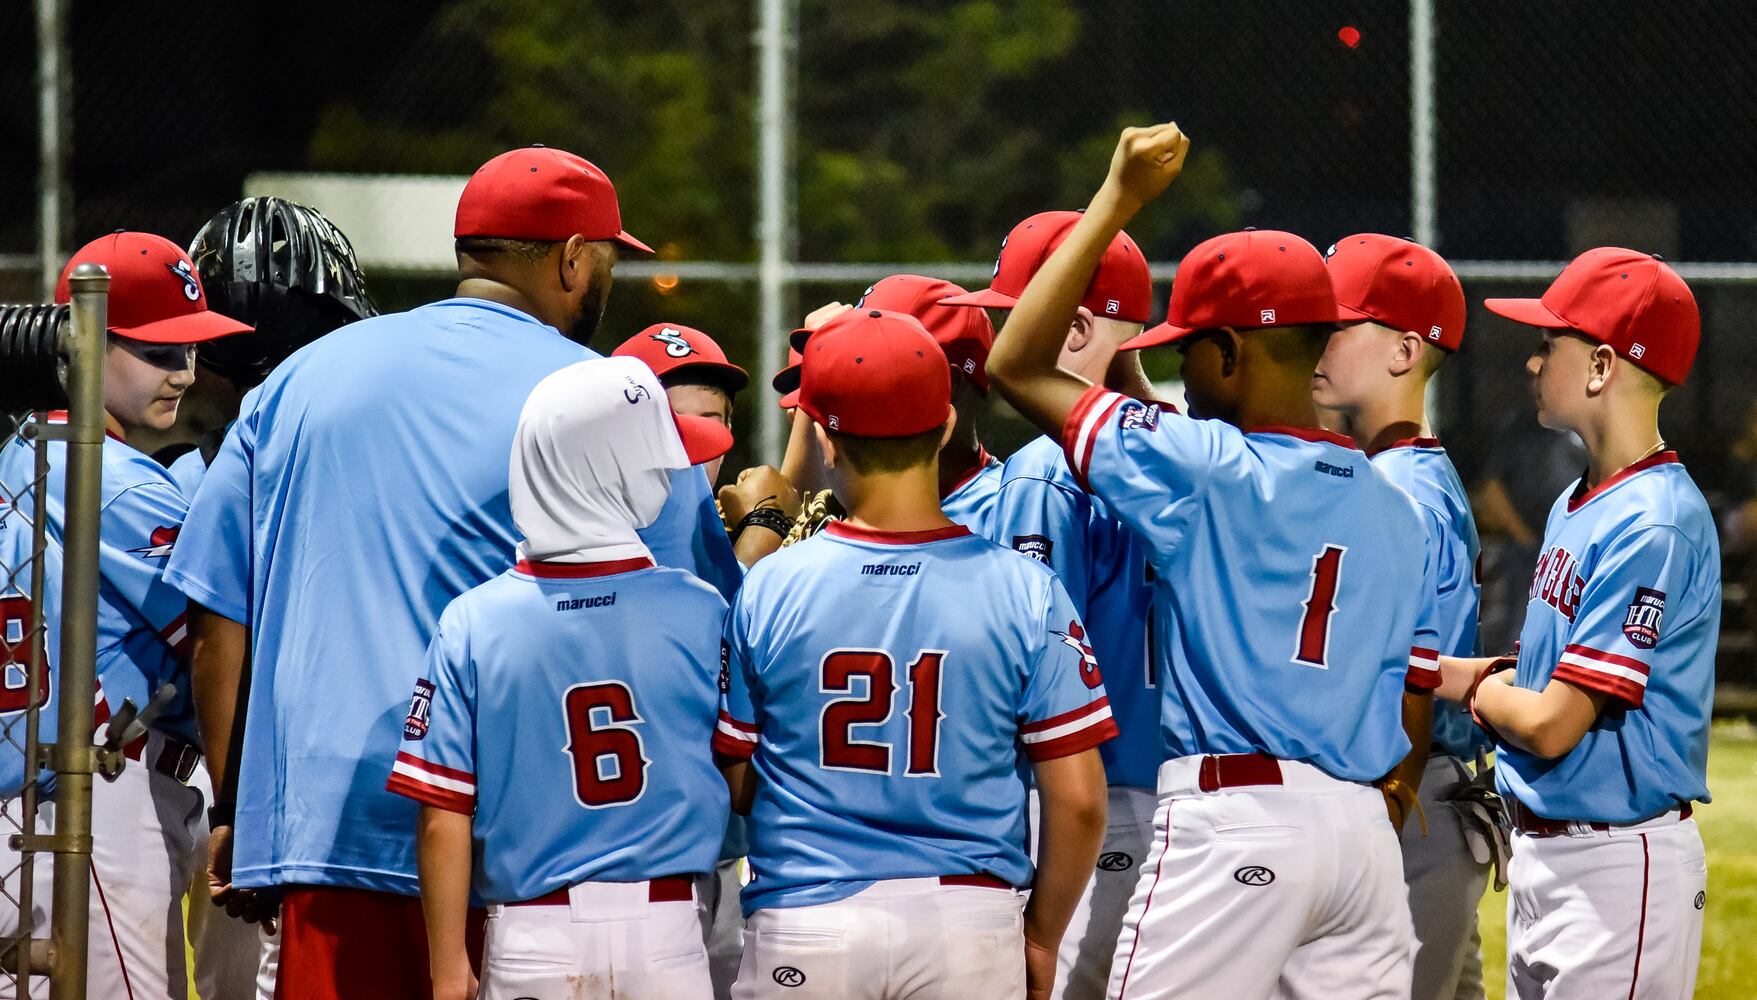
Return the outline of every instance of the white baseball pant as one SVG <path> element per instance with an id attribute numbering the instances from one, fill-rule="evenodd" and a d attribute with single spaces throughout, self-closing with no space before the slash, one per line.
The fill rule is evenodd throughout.
<path id="1" fill-rule="evenodd" d="M 1112 962 L 1130 900 L 1139 879 L 1140 870 L 1153 841 L 1153 818 L 1158 799 L 1151 789 L 1112 785 L 1108 790 L 1107 828 L 1095 870 L 1067 926 L 1057 956 L 1057 977 L 1051 1000 L 1101 1000 L 1105 995 Z M 1029 817 L 1033 838 L 1033 862 L 1036 858 L 1036 831 L 1039 827 L 1040 802 L 1035 788 L 1029 795 Z"/>
<path id="2" fill-rule="evenodd" d="M 1489 864 L 1475 860 L 1464 836 L 1464 817 L 1446 801 L 1446 795 L 1472 776 L 1461 759 L 1438 750 L 1429 756 L 1419 788 L 1420 814 L 1408 816 L 1401 834 L 1403 870 L 1415 936 L 1412 1000 L 1484 1000 L 1480 937 L 1477 928 L 1478 906 L 1488 882 Z"/>
<path id="3" fill-rule="evenodd" d="M 696 880 L 696 893 L 704 943 L 708 955 L 714 1000 L 729 1000 L 742 955 L 744 925 L 740 903 L 743 859 L 732 859 L 719 862 L 715 871 L 698 876 Z"/>
<path id="4" fill-rule="evenodd" d="M 701 1000 L 712 995 L 706 954 L 690 876 L 642 882 L 578 884 L 541 902 L 489 906 L 479 1000 L 513 1000 L 526 997 L 609 996 L 631 1000 Z"/>
<path id="5" fill-rule="evenodd" d="M 1707 864 L 1697 824 L 1673 811 L 1653 820 L 1599 831 L 1582 826 L 1570 834 L 1538 837 L 1515 831 L 1509 877 L 1507 996 L 1521 1000 L 1687 1000 L 1694 995 L 1706 902 Z"/>
<path id="6" fill-rule="evenodd" d="M 743 960 L 733 992 L 734 1000 L 1018 1000 L 1025 995 L 1023 894 L 1010 888 L 944 884 L 938 877 L 883 880 L 845 899 L 815 906 L 759 909 L 747 920 Z"/>
<path id="7" fill-rule="evenodd" d="M 1397 841 L 1380 793 L 1369 785 L 1337 780 L 1312 765 L 1249 755 L 1177 758 L 1161 766 L 1154 842 L 1131 902 L 1111 971 L 1109 1000 L 1165 1000 L 1198 996 L 1245 1000 L 1408 1000 L 1412 935 Z"/>
<path id="8" fill-rule="evenodd" d="M 130 759 L 114 782 L 94 777 L 92 803 L 92 884 L 89 891 L 88 996 L 129 1000 L 186 1000 L 189 974 L 186 962 L 182 899 L 195 871 L 197 838 L 205 838 L 204 799 L 198 789 Z M 50 936 L 53 855 L 37 854 L 33 874 L 33 919 L 36 937 Z M 5 891 L 16 893 L 18 854 L 8 844 L 0 843 L 0 866 L 9 872 Z M 165 736 L 151 730 L 140 757 L 143 761 L 157 761 L 166 750 Z M 37 827 L 43 834 L 55 830 L 55 803 L 40 803 Z M 17 910 L 0 907 L 0 936 L 17 933 Z M 50 989 L 45 979 L 32 978 L 31 997 L 47 997 Z M 13 998 L 11 978 L 0 976 L 0 998 Z M 7 808 L 15 812 L 20 806 L 12 801 Z"/>

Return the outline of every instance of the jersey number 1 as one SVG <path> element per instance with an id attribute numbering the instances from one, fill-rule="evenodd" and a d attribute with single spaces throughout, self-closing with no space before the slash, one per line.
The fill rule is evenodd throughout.
<path id="1" fill-rule="evenodd" d="M 1294 658 L 1295 662 L 1322 669 L 1328 669 L 1327 652 L 1331 620 L 1335 610 L 1342 560 L 1347 548 L 1327 544 L 1322 551 L 1313 558 L 1311 592 L 1305 602 Z"/>
<path id="2" fill-rule="evenodd" d="M 652 762 L 646 758 L 639 734 L 630 726 L 644 721 L 636 710 L 631 689 L 622 682 L 575 685 L 564 695 L 564 709 L 569 738 L 566 749 L 573 761 L 576 797 L 588 809 L 627 804 L 640 798 L 645 788 L 645 768 Z"/>
<path id="3" fill-rule="evenodd" d="M 854 679 L 866 678 L 866 696 L 837 699 L 826 705 L 821 715 L 820 764 L 827 768 L 889 774 L 892 747 L 886 742 L 853 740 L 850 733 L 851 726 L 882 724 L 892 716 L 895 687 L 894 664 L 888 653 L 880 650 L 836 650 L 827 655 L 822 662 L 821 689 L 824 693 L 854 693 Z M 906 775 L 915 776 L 937 776 L 937 749 L 940 720 L 944 718 L 939 706 L 940 674 L 945 651 L 921 651 L 908 669 L 910 737 Z"/>

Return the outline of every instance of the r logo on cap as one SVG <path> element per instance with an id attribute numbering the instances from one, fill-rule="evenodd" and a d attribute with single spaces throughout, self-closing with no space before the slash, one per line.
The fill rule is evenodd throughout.
<path id="1" fill-rule="evenodd" d="M 829 416 L 828 429 L 835 430 L 839 429 L 839 418 L 833 414 Z"/>
<path id="2" fill-rule="evenodd" d="M 1436 325 L 1431 327 L 1429 336 L 1432 341 L 1439 341 L 1442 337 L 1442 328 L 1438 325 Z"/>
<path id="3" fill-rule="evenodd" d="M 1120 302 L 1115 299 L 1108 299 L 1106 305 L 1106 310 L 1107 314 L 1114 315 L 1120 311 Z"/>
<path id="4" fill-rule="evenodd" d="M 1640 360 L 1644 355 L 1646 350 L 1644 344 L 1636 343 L 1629 348 L 1629 355 L 1634 360 Z"/>
<path id="5" fill-rule="evenodd" d="M 1260 322 L 1264 325 L 1270 325 L 1276 322 L 1276 309 L 1262 309 L 1260 315 Z"/>

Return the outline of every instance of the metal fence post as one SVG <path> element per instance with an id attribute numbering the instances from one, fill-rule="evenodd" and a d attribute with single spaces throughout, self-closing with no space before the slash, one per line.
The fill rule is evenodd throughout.
<path id="1" fill-rule="evenodd" d="M 82 263 L 71 275 L 72 306 L 67 345 L 70 409 L 65 452 L 66 497 L 59 689 L 58 737 L 48 762 L 57 775 L 55 849 L 53 890 L 51 1000 L 84 1000 L 86 993 L 90 875 L 92 782 L 97 758 L 94 742 L 95 643 L 99 573 L 99 512 L 104 431 L 103 382 L 109 276 L 101 266 Z"/>
<path id="2" fill-rule="evenodd" d="M 792 132 L 794 127 L 791 94 L 795 0 L 758 0 L 757 149 L 759 282 L 758 340 L 760 373 L 772 373 L 782 368 L 786 355 L 786 337 L 791 327 L 783 315 L 791 282 L 794 245 L 792 219 Z M 766 375 L 755 380 L 764 402 L 759 407 L 759 453 L 779 460 L 787 436 Z"/>

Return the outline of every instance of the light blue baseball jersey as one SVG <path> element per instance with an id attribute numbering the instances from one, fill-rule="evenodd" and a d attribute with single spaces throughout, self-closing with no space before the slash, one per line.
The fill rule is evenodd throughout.
<path id="1" fill-rule="evenodd" d="M 168 475 L 186 498 L 193 498 L 207 470 L 207 461 L 200 448 L 192 448 L 173 460 L 167 468 Z"/>
<path id="2" fill-rule="evenodd" d="M 888 534 L 831 522 L 815 537 L 777 553 L 753 567 L 727 618 L 722 707 L 713 748 L 731 757 L 752 758 L 759 779 L 750 823 L 752 880 L 742 893 L 743 910 L 814 905 L 846 898 L 880 879 L 986 874 L 1023 888 L 1032 877 L 1025 845 L 1025 772 L 1027 761 L 1052 759 L 1089 749 L 1116 734 L 1095 656 L 1064 590 L 1048 570 L 958 526 L 935 531 Z"/>
<path id="3" fill-rule="evenodd" d="M 1154 789 L 1158 767 L 1166 757 L 1159 733 L 1159 699 L 1148 649 L 1148 626 L 1152 597 L 1145 545 L 1075 480 L 1058 443 L 1045 435 L 1025 445 L 1005 462 L 991 539 L 1045 563 L 1056 572 L 1087 629 L 1094 650 L 1105 671 L 1105 687 L 1120 736 L 1100 746 L 1109 784 Z"/>
<path id="4" fill-rule="evenodd" d="M 628 882 L 710 871 L 718 856 L 729 797 L 710 750 L 718 707 L 719 642 L 727 604 L 714 589 L 682 570 L 656 568 L 645 558 L 572 564 L 526 562 L 450 602 L 429 648 L 424 676 L 417 680 L 387 787 L 424 804 L 472 815 L 476 862 L 472 889 L 486 903 L 531 899 L 582 881 Z"/>
<path id="5" fill-rule="evenodd" d="M 1002 476 L 1002 463 L 984 451 L 980 451 L 977 464 L 941 498 L 942 512 L 950 519 L 971 529 L 973 533 L 990 538 L 996 501 Z"/>
<path id="6" fill-rule="evenodd" d="M 383 788 L 400 739 L 399 722 L 442 609 L 456 596 L 512 567 L 516 537 L 508 501 L 508 458 L 520 409 L 532 388 L 548 373 L 596 355 L 523 312 L 482 300 L 454 299 L 347 325 L 298 351 L 245 398 L 240 415 L 202 483 L 167 578 L 197 603 L 253 628 L 253 672 L 240 768 L 233 877 L 242 886 L 308 882 L 417 894 L 413 833 L 417 806 Z M 643 536 L 660 562 L 695 569 L 694 554 L 718 542 L 737 579 L 736 562 L 717 520 L 706 534 L 707 512 L 687 505 L 712 503 L 701 470 L 691 469 L 666 510 Z"/>
<path id="7" fill-rule="evenodd" d="M 1404 682 L 1433 684 L 1410 670 L 1415 649 L 1436 649 L 1434 623 L 1419 624 L 1429 565 L 1417 506 L 1341 435 L 1301 428 L 1265 428 L 1246 433 L 1221 421 L 1195 419 L 1094 386 L 1070 413 L 1062 440 L 1071 468 L 1146 545 L 1154 572 L 1153 619 L 1162 737 L 1170 756 L 1256 752 L 1311 763 L 1341 780 L 1374 781 L 1391 771 L 1410 751 L 1400 723 Z"/>
<path id="8" fill-rule="evenodd" d="M 1497 773 L 1500 787 L 1539 815 L 1557 820 L 1626 823 L 1652 817 L 1693 800 L 1709 801 L 1705 774 L 1721 605 L 1721 565 L 1717 534 L 1707 503 L 1673 452 L 1665 452 L 1631 466 L 1589 492 L 1579 482 L 1552 507 L 1531 588 L 1518 653 L 1517 686 L 1540 691 L 1556 678 L 1609 697 L 1601 714 L 1572 752 L 1550 761 L 1504 744 L 1499 749 Z"/>
<path id="9" fill-rule="evenodd" d="M 177 693 L 154 720 L 153 727 L 198 742 L 187 666 L 186 600 L 161 577 L 186 515 L 186 502 L 162 467 L 118 438 L 107 434 L 102 445 L 96 666 L 99 689 L 95 718 L 100 727 L 125 699 L 144 709 L 160 685 L 173 684 Z M 22 494 L 18 511 L 0 505 L 0 563 L 21 567 L 31 550 L 31 519 L 40 508 L 47 515 L 47 543 L 52 551 L 46 563 L 45 651 L 48 667 L 39 693 L 48 709 L 40 717 L 40 738 L 46 742 L 55 739 L 57 709 L 52 707 L 53 667 L 59 653 L 59 602 L 61 586 L 61 549 L 65 539 L 65 444 L 45 440 L 51 472 L 43 489 Z M 34 478 L 35 449 L 15 439 L 0 451 L 0 481 L 17 490 Z M 0 694 L 0 716 L 23 712 L 30 700 L 23 656 L 7 666 Z M 28 628 L 28 574 L 17 580 L 0 625 L 9 640 Z M 16 795 L 22 785 L 23 757 L 11 743 L 0 743 L 0 795 Z M 23 741 L 22 716 L 14 724 L 17 740 Z M 65 414 L 54 414 L 50 421 L 64 422 Z"/>
<path id="10" fill-rule="evenodd" d="M 1478 631 L 1480 588 L 1478 569 L 1481 548 L 1466 490 L 1438 438 L 1414 438 L 1396 443 L 1372 456 L 1372 464 L 1414 499 L 1421 510 L 1430 556 L 1436 563 L 1438 588 L 1425 595 L 1431 604 L 1428 614 L 1437 624 L 1439 641 L 1436 650 L 1416 650 L 1416 659 L 1424 659 L 1427 653 L 1458 657 L 1480 656 Z M 1435 701 L 1432 738 L 1454 756 L 1469 759 L 1492 745 L 1464 708 L 1448 701 Z"/>

